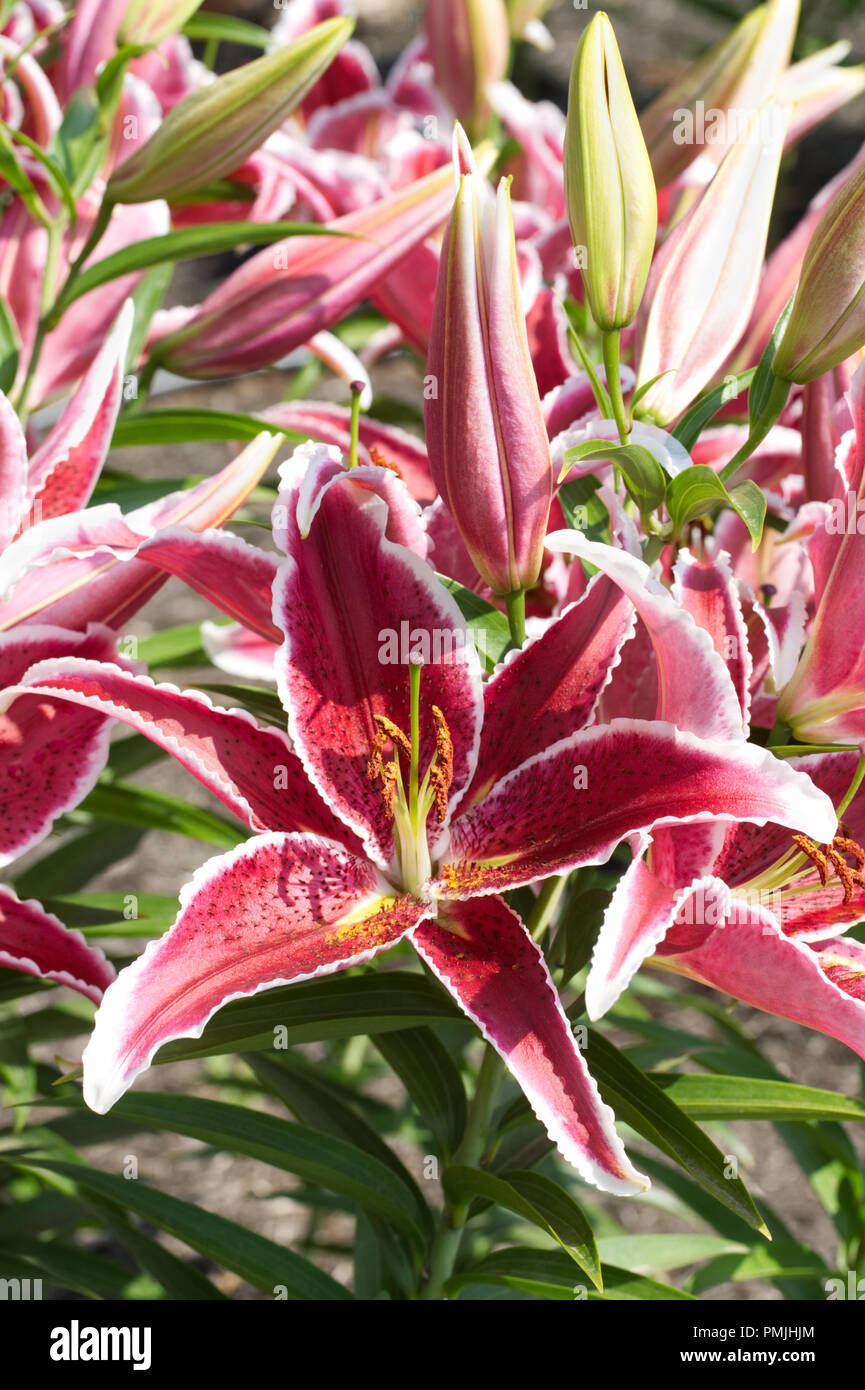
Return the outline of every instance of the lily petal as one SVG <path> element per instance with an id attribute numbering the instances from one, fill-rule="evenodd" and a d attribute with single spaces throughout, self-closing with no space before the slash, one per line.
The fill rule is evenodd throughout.
<path id="1" fill-rule="evenodd" d="M 348 833 L 310 786 L 298 758 L 281 729 L 260 727 L 245 710 L 225 710 L 212 706 L 207 696 L 198 692 L 182 692 L 169 683 L 158 684 L 145 676 L 133 676 L 106 662 L 85 661 L 73 657 L 41 662 L 30 669 L 22 683 L 3 693 L 5 702 L 14 694 L 31 691 L 34 697 L 53 697 L 120 719 L 169 752 L 252 830 L 308 831 L 348 839 Z"/>
<path id="2" fill-rule="evenodd" d="M 497 783 L 483 801 L 458 815 L 451 828 L 451 849 L 439 879 L 442 894 L 461 898 L 512 888 L 579 865 L 605 862 L 619 841 L 653 826 L 733 817 L 761 824 L 770 819 L 803 831 L 819 841 L 831 840 L 838 820 L 831 802 L 808 778 L 752 744 L 702 740 L 667 723 L 623 719 L 575 734 L 530 759 Z"/>
<path id="3" fill-rule="evenodd" d="M 535 639 L 528 641 L 494 676 L 484 691 L 484 719 L 477 767 L 468 797 L 471 804 L 481 800 L 492 784 L 533 755 L 591 723 L 601 693 L 608 682 L 623 644 L 632 635 L 635 621 L 633 605 L 606 575 L 595 576 L 580 599 L 570 606 Z"/>
<path id="4" fill-rule="evenodd" d="M 272 835 L 256 838 L 203 865 L 180 893 L 180 913 L 168 934 L 153 942 L 119 977 L 105 997 L 83 1057 L 85 1099 L 91 1108 L 104 1114 L 149 1064 L 158 1048 L 171 1039 L 201 1036 L 208 1019 L 227 1002 L 282 984 L 324 975 L 367 961 L 397 942 L 429 910 L 411 898 L 397 898 L 372 866 L 324 838 L 304 835 Z"/>
<path id="5" fill-rule="evenodd" d="M 0 635 L 0 845 L 0 863 L 8 863 L 44 838 L 57 816 L 80 801 L 91 790 L 107 759 L 110 722 L 101 712 L 81 712 L 51 697 L 33 695 L 18 685 L 30 665 L 68 651 L 97 659 L 116 659 L 113 634 L 97 627 L 84 635 L 38 624 L 16 632 Z"/>
<path id="6" fill-rule="evenodd" d="M 327 803 L 369 844 L 371 853 L 384 865 L 392 857 L 392 825 L 379 790 L 369 779 L 367 767 L 377 729 L 373 715 L 384 715 L 405 731 L 410 728 L 408 645 L 425 659 L 420 682 L 420 767 L 427 768 L 437 747 L 431 705 L 442 711 L 453 743 L 452 809 L 464 791 L 474 768 L 481 715 L 480 673 L 477 657 L 456 604 L 423 559 L 386 539 L 387 509 L 379 497 L 353 482 L 351 470 L 333 478 L 331 485 L 310 495 L 303 489 L 305 453 L 302 448 L 281 472 L 287 484 L 276 507 L 285 526 L 283 535 L 287 556 L 274 586 L 274 618 L 287 637 L 276 659 L 278 689 L 289 716 L 290 735 L 309 775 Z"/>
<path id="7" fill-rule="evenodd" d="M 426 921 L 412 931 L 411 940 L 416 949 L 506 1063 L 521 1086 L 533 1110 L 564 1157 L 588 1181 L 609 1192 L 630 1194 L 646 1189 L 650 1182 L 634 1169 L 615 1130 L 613 1112 L 601 1100 L 563 1010 L 541 952 L 518 917 L 499 897 L 441 905 L 437 921 Z"/>
<path id="8" fill-rule="evenodd" d="M 656 716 L 680 725 L 703 737 L 741 739 L 743 731 L 741 708 L 724 662 L 717 654 L 707 633 L 697 626 L 690 615 L 655 578 L 642 560 L 609 546 L 587 540 L 579 531 L 557 531 L 546 537 L 545 546 L 553 552 L 574 554 L 604 571 L 630 599 L 647 628 L 657 659 L 659 689 Z"/>
<path id="9" fill-rule="evenodd" d="M 697 949 L 659 956 L 657 962 L 765 1011 L 837 1038 L 865 1059 L 865 950 L 860 943 L 841 939 L 823 943 L 818 950 L 785 936 L 771 912 L 757 905 L 740 906 L 734 921 L 724 921 Z"/>
<path id="10" fill-rule="evenodd" d="M 0 888 L 0 965 L 67 986 L 98 1003 L 115 976 L 114 969 L 101 950 L 89 944 L 80 932 L 67 928 L 56 916 L 46 911 L 37 900 L 22 900 L 9 888 L 2 884 Z"/>

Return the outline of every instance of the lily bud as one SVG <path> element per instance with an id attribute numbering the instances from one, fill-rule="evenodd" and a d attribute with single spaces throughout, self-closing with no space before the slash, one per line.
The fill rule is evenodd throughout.
<path id="1" fill-rule="evenodd" d="M 489 85 L 502 79 L 507 71 L 510 49 L 509 22 L 504 0 L 428 0 L 426 11 L 426 38 L 436 86 L 442 92 L 460 120 L 473 135 L 482 133 L 490 112 L 487 90 Z"/>
<path id="2" fill-rule="evenodd" d="M 495 195 L 483 176 L 471 171 L 462 175 L 444 242 L 438 274 L 428 360 L 425 411 L 426 440 L 433 479 L 456 522 L 476 568 L 495 593 L 504 595 L 534 586 L 540 571 L 552 492 L 552 464 L 520 299 L 508 180 L 502 180 Z"/>
<path id="3" fill-rule="evenodd" d="M 837 366 L 865 343 L 865 168 L 861 168 L 841 189 L 826 209 L 816 227 L 805 254 L 791 315 L 775 356 L 773 366 L 776 376 L 801 384 L 811 381 Z"/>
<path id="4" fill-rule="evenodd" d="M 747 13 L 731 33 L 690 66 L 642 112 L 641 123 L 658 187 L 664 187 L 680 175 L 701 154 L 718 164 L 733 141 L 747 116 L 776 93 L 779 104 L 787 104 L 791 96 L 781 95 L 778 89 L 792 50 L 799 13 L 799 0 L 771 0 Z"/>
<path id="5" fill-rule="evenodd" d="M 202 0 L 129 0 L 118 34 L 118 43 L 141 45 L 158 44 L 170 35 L 179 31 L 188 19 L 200 8 Z"/>
<path id="6" fill-rule="evenodd" d="M 240 166 L 285 119 L 331 63 L 353 30 L 355 20 L 343 16 L 320 24 L 285 47 L 231 71 L 183 99 L 170 111 L 152 138 L 121 165 L 108 182 L 106 196 L 112 203 L 136 203 L 175 198 L 201 188 Z"/>
<path id="7" fill-rule="evenodd" d="M 634 319 L 643 293 L 655 245 L 657 226 L 657 200 L 652 170 L 612 27 L 603 12 L 594 17 L 582 36 L 572 66 L 564 147 L 564 184 L 573 244 L 585 248 L 584 288 L 594 320 L 605 333 L 626 326 Z"/>

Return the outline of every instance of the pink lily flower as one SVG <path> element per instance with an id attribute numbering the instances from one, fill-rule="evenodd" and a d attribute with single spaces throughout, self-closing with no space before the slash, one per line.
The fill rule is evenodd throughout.
<path id="1" fill-rule="evenodd" d="M 821 835 L 834 820 L 830 801 L 801 775 L 748 744 L 702 740 L 663 722 L 622 721 L 586 729 L 598 694 L 630 622 L 629 603 L 604 578 L 481 689 L 477 660 L 454 602 L 418 555 L 386 539 L 387 508 L 333 459 L 302 454 L 283 469 L 284 486 L 274 514 L 275 536 L 286 553 L 274 585 L 273 615 L 286 636 L 277 663 L 291 742 L 276 727 L 260 728 L 246 714 L 212 708 L 206 700 L 93 661 L 46 662 L 32 668 L 17 690 L 62 699 L 120 718 L 168 750 L 257 833 L 246 845 L 205 865 L 184 891 L 178 920 L 107 992 L 84 1058 L 87 1101 L 106 1110 L 170 1038 L 200 1034 L 208 1018 L 228 999 L 365 962 L 406 936 L 506 1061 L 554 1141 L 582 1175 L 607 1190 L 628 1194 L 647 1184 L 629 1163 L 565 1019 L 540 951 L 499 893 L 581 864 L 603 862 L 622 838 L 674 820 L 723 816 L 776 819 Z M 405 634 L 423 664 L 389 659 Z M 673 654 L 676 635 L 657 634 Z M 225 919 L 232 932 L 212 931 L 212 923 Z"/>
<path id="2" fill-rule="evenodd" d="M 701 982 L 757 1008 L 834 1037 L 865 1058 L 865 947 L 842 933 L 865 915 L 865 854 L 859 844 L 865 833 L 865 797 L 859 792 L 845 813 L 845 824 L 828 844 L 817 844 L 773 825 L 758 830 L 747 824 L 730 827 L 707 875 L 690 884 L 678 896 L 674 921 L 656 948 L 653 963 Z M 797 759 L 794 763 L 837 803 L 845 795 L 857 766 L 857 753 L 830 753 Z M 614 919 L 626 935 L 634 921 L 651 909 L 651 884 L 614 895 Z"/>
<path id="3" fill-rule="evenodd" d="M 816 525 L 808 547 L 815 578 L 815 615 L 802 656 L 778 703 L 778 717 L 791 725 L 797 738 L 814 743 L 857 742 L 865 738 L 865 655 L 859 621 L 862 567 L 865 562 L 865 390 L 865 364 L 857 370 L 847 399 L 853 421 L 853 431 L 846 436 L 838 450 L 845 472 L 845 489 L 835 506 L 826 507 L 823 519 Z"/>

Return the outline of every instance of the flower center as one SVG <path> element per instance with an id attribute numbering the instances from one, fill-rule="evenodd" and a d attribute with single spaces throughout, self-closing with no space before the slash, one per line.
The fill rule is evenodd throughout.
<path id="1" fill-rule="evenodd" d="M 385 715 L 373 715 L 376 729 L 367 766 L 367 774 L 371 782 L 379 781 L 381 794 L 387 813 L 393 821 L 400 876 L 404 887 L 415 896 L 422 896 L 424 887 L 431 874 L 432 866 L 426 826 L 430 812 L 434 810 L 436 821 L 441 825 L 446 817 L 449 791 L 453 775 L 453 743 L 443 712 L 436 704 L 430 707 L 435 733 L 435 751 L 422 779 L 419 775 L 420 743 L 420 715 L 419 704 L 420 664 L 413 662 L 409 667 L 411 706 L 411 730 L 409 735 Z M 389 743 L 392 756 L 386 760 L 385 753 Z"/>

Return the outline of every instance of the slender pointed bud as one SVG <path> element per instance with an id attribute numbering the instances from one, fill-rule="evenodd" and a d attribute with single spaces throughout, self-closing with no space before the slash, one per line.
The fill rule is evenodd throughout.
<path id="1" fill-rule="evenodd" d="M 669 234 L 655 260 L 637 323 L 638 384 L 668 372 L 641 398 L 640 411 L 662 426 L 675 420 L 719 370 L 745 330 L 757 295 L 787 119 L 787 110 L 769 102 L 752 117 L 695 206 Z"/>
<path id="2" fill-rule="evenodd" d="M 428 0 L 426 11 L 426 38 L 436 86 L 443 93 L 459 119 L 473 136 L 479 136 L 486 125 L 490 110 L 487 88 L 506 76 L 510 51 L 509 22 L 504 0 Z"/>
<path id="3" fill-rule="evenodd" d="M 581 38 L 572 66 L 564 147 L 564 183 L 571 232 L 575 247 L 585 248 L 582 280 L 594 320 L 605 333 L 629 325 L 637 313 L 654 251 L 657 226 L 657 198 L 651 167 L 613 30 L 603 11 L 593 18 Z"/>
<path id="4" fill-rule="evenodd" d="M 157 44 L 172 34 L 178 32 L 186 22 L 201 6 L 203 0 L 129 0 L 118 34 L 118 43 L 141 45 Z"/>
<path id="5" fill-rule="evenodd" d="M 320 24 L 285 47 L 239 67 L 184 98 L 171 110 L 153 136 L 114 172 L 105 190 L 108 200 L 115 203 L 136 203 L 175 198 L 201 188 L 240 166 L 287 117 L 331 63 L 353 30 L 355 20 L 341 16 Z"/>
<path id="6" fill-rule="evenodd" d="M 552 491 L 552 465 L 520 300 L 508 181 L 502 180 L 495 195 L 481 175 L 466 172 L 462 176 L 442 249 L 428 359 L 425 410 L 426 437 L 432 475 L 480 574 L 497 594 L 504 595 L 534 586 L 540 571 Z"/>
<path id="7" fill-rule="evenodd" d="M 773 367 L 776 375 L 793 382 L 804 384 L 831 370 L 865 344 L 865 168 L 861 168 L 841 189 L 826 209 L 816 228 L 806 251 L 791 315 L 775 356 Z"/>
<path id="8" fill-rule="evenodd" d="M 718 165 L 746 119 L 767 99 L 775 96 L 782 105 L 787 101 L 777 90 L 790 58 L 799 15 L 799 0 L 771 0 L 747 13 L 729 35 L 690 66 L 642 112 L 641 123 L 657 185 L 662 188 L 680 175 L 701 154 Z"/>

